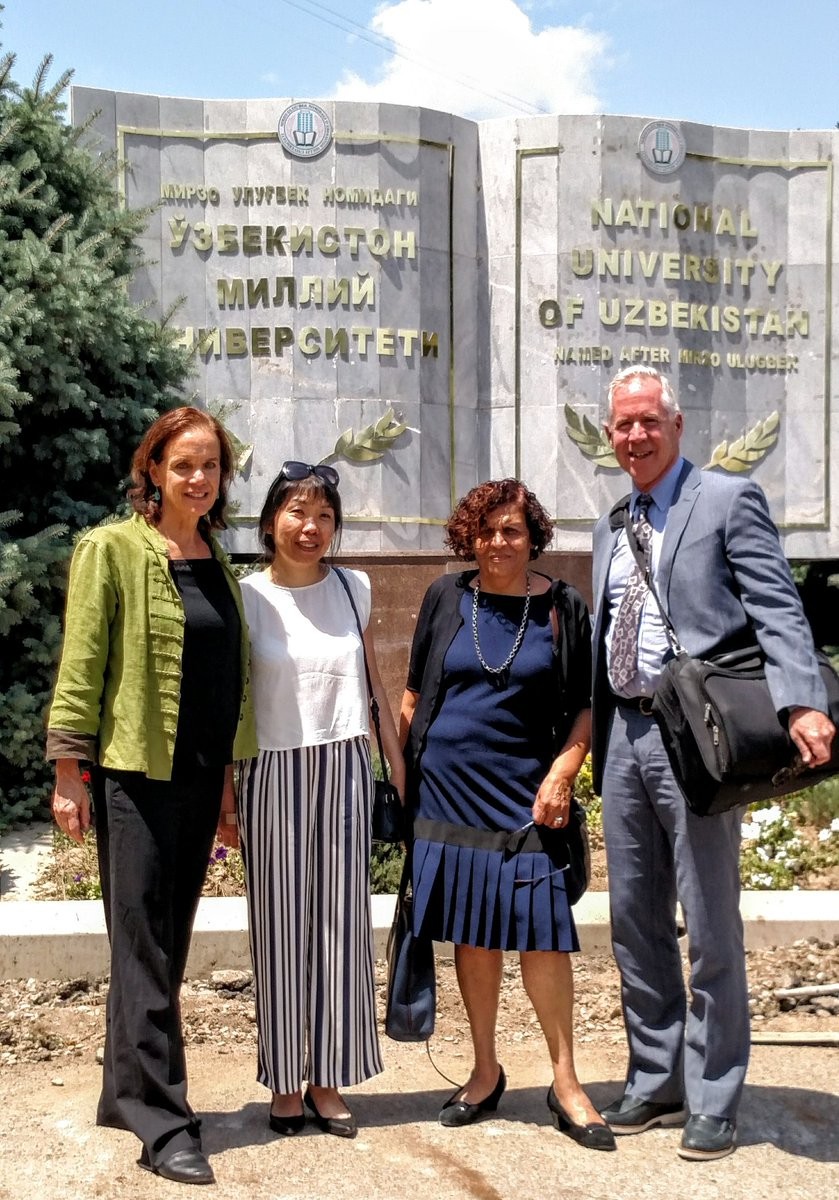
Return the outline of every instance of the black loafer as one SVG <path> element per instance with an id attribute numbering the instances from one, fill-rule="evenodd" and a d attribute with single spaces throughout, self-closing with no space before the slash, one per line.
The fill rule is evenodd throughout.
<path id="1" fill-rule="evenodd" d="M 485 1113 L 496 1112 L 499 1102 L 506 1088 L 506 1077 L 502 1066 L 499 1071 L 499 1076 L 495 1087 L 491 1093 L 481 1101 L 476 1103 L 470 1103 L 464 1100 L 454 1099 L 464 1089 L 460 1088 L 446 1103 L 440 1111 L 438 1119 L 440 1124 L 445 1127 L 461 1127 L 472 1123 Z"/>
<path id="2" fill-rule="evenodd" d="M 332 1135 L 347 1138 L 354 1138 L 358 1131 L 357 1124 L 355 1118 L 351 1113 L 345 1117 L 326 1117 L 321 1114 L 308 1090 L 304 1096 L 304 1104 L 312 1113 L 319 1129 Z"/>
<path id="3" fill-rule="evenodd" d="M 686 1124 L 678 1152 L 682 1158 L 701 1161 L 719 1159 L 732 1153 L 735 1148 L 735 1123 L 729 1119 L 706 1115 L 691 1115 Z"/>
<path id="4" fill-rule="evenodd" d="M 152 1165 L 145 1150 L 138 1161 L 138 1165 L 154 1174 L 171 1181 L 202 1185 L 215 1184 L 215 1177 L 212 1169 L 201 1149 L 179 1149 L 156 1165 Z"/>
<path id="5" fill-rule="evenodd" d="M 645 1101 L 626 1093 L 618 1100 L 601 1111 L 601 1115 L 613 1132 L 617 1135 L 639 1134 L 653 1127 L 677 1126 L 684 1123 L 688 1115 L 682 1101 L 667 1104 L 650 1101 Z"/>
<path id="6" fill-rule="evenodd" d="M 615 1151 L 617 1147 L 614 1134 L 606 1124 L 591 1122 L 584 1125 L 574 1123 L 559 1103 L 552 1085 L 547 1094 L 547 1104 L 557 1130 L 566 1135 L 583 1147 L 603 1151 Z"/>

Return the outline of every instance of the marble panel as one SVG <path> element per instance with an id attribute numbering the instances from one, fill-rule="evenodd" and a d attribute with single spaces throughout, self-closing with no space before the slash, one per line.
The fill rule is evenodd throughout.
<path id="1" fill-rule="evenodd" d="M 280 115 L 290 103 L 294 102 L 293 98 L 287 97 L 249 99 L 245 102 L 246 108 L 246 129 L 252 132 L 270 132 L 276 135 Z M 329 112 L 327 105 L 320 105 L 324 108 Z"/>
<path id="2" fill-rule="evenodd" d="M 422 428 L 420 468 L 417 499 L 421 507 L 421 516 L 444 518 L 449 515 L 451 492 L 449 407 L 443 404 L 423 403 L 421 411 Z"/>
<path id="3" fill-rule="evenodd" d="M 73 125 L 78 126 L 84 124 L 93 113 L 97 114 L 94 124 L 103 137 L 107 137 L 108 143 L 112 145 L 115 139 L 116 115 L 116 93 L 102 89 L 77 86 L 70 86 L 70 120 Z"/>
<path id="4" fill-rule="evenodd" d="M 395 439 L 380 461 L 381 469 L 381 492 L 382 512 L 397 516 L 421 515 L 418 485 L 423 451 L 423 438 L 420 428 L 421 415 L 419 401 L 412 401 L 400 405 L 399 412 L 402 421 L 408 426 L 407 430 Z M 382 404 L 381 411 L 375 412 L 370 419 L 378 419 L 385 413 L 387 405 Z"/>
<path id="5" fill-rule="evenodd" d="M 322 458 L 345 428 L 358 432 L 393 404 L 412 425 L 398 451 L 373 464 L 341 464 L 357 521 L 354 547 L 437 549 L 438 530 L 377 521 L 378 516 L 449 515 L 452 466 L 457 490 L 514 470 L 517 369 L 521 406 L 522 472 L 563 516 L 557 548 L 582 547 L 594 516 L 627 488 L 621 473 L 596 468 L 567 436 L 565 405 L 594 424 L 613 371 L 633 361 L 660 364 L 675 381 L 686 414 L 685 451 L 700 464 L 776 410 L 783 417 L 778 442 L 753 469 L 783 519 L 808 522 L 823 499 L 829 440 L 825 425 L 825 343 L 829 240 L 828 170 L 785 164 L 835 158 L 837 132 L 741 130 L 678 122 L 689 156 L 674 176 L 657 176 L 639 159 L 638 135 L 650 117 L 549 115 L 475 123 L 448 114 L 390 105 L 320 103 L 332 114 L 339 141 L 316 160 L 298 161 L 281 150 L 275 127 L 288 99 L 204 102 L 73 89 L 74 118 L 102 109 L 94 132 L 113 143 L 117 124 L 145 127 L 152 134 L 127 137 L 129 204 L 153 203 L 164 183 L 218 188 L 217 197 L 168 196 L 141 241 L 146 259 L 133 285 L 133 295 L 162 309 L 184 294 L 179 325 L 245 331 L 248 352 L 198 356 L 195 381 L 199 399 L 239 401 L 230 427 L 257 447 L 250 473 L 237 487 L 247 510 L 258 504 L 268 470 L 284 457 Z M 341 240 L 336 253 L 286 246 L 277 253 L 197 251 L 189 235 L 173 249 L 169 221 L 177 214 L 194 223 L 322 228 L 335 226 Z M 438 357 L 381 353 L 377 328 L 431 330 L 439 337 Z M 373 254 L 367 239 L 372 230 L 416 232 L 416 258 Z M 830 514 L 831 532 L 789 531 L 789 545 L 839 549 L 839 518 Z M 375 301 L 343 300 L 329 282 L 374 278 Z M 253 330 L 285 326 L 293 332 L 290 347 L 272 340 L 269 355 L 254 354 Z M 228 141 L 159 139 L 157 129 L 183 128 L 232 134 Z M 778 331 L 764 314 L 806 311 L 810 327 Z M 449 213 L 448 153 L 405 138 L 455 145 L 454 208 Z M 521 156 L 521 242 L 516 246 L 517 147 L 550 153 Z M 454 442 L 450 445 L 449 332 L 454 319 Z M 244 297 L 220 308 L 219 283 L 243 280 Z M 325 353 L 325 331 L 347 330 L 347 349 Z M 267 186 L 302 189 L 292 201 L 258 193 Z M 557 300 L 551 327 L 540 322 L 539 303 Z M 277 295 L 276 282 L 294 277 L 295 297 Z M 377 203 L 365 190 L 397 193 L 393 203 Z M 417 208 L 397 196 L 399 188 L 418 191 Z M 699 205 L 709 205 L 714 226 L 703 228 Z M 453 291 L 450 287 L 449 224 L 453 226 Z M 353 254 L 346 229 L 364 230 Z M 724 210 L 731 214 L 734 229 L 716 228 Z M 268 302 L 254 287 L 269 280 Z M 839 428 L 839 396 L 829 397 Z"/>
<path id="6" fill-rule="evenodd" d="M 747 159 L 749 155 L 749 130 L 740 128 L 724 127 L 715 127 L 713 133 L 713 149 L 711 153 L 718 158 L 736 158 Z"/>
<path id="7" fill-rule="evenodd" d="M 437 525 L 423 525 L 419 529 L 420 550 L 440 553 L 445 551 L 444 543 L 445 531 L 443 526 Z"/>
<path id="8" fill-rule="evenodd" d="M 204 108 L 204 130 L 208 133 L 230 132 L 237 133 L 247 130 L 248 126 L 248 102 L 244 100 L 205 100 L 203 104 Z"/>
<path id="9" fill-rule="evenodd" d="M 558 456 L 559 452 L 558 421 L 559 411 L 555 403 L 550 402 L 551 397 L 545 397 L 546 402 L 542 406 L 531 405 L 522 424 L 520 478 L 538 497 L 553 516 L 557 511 Z"/>
<path id="10" fill-rule="evenodd" d="M 454 380 L 455 402 L 460 407 L 474 408 L 478 405 L 479 383 L 479 364 L 486 342 L 485 337 L 479 334 L 478 298 L 480 294 L 477 265 L 473 260 L 458 264 L 454 302 Z"/>
<path id="11" fill-rule="evenodd" d="M 424 109 L 419 109 L 419 133 L 424 140 L 441 143 L 448 143 L 456 140 L 455 131 L 458 126 L 467 123 L 451 114 L 434 109 Z"/>
<path id="12" fill-rule="evenodd" d="M 414 554 L 423 549 L 420 529 L 423 528 L 417 524 L 391 523 L 382 524 L 381 539 L 382 550 L 389 552 L 400 552 L 406 554 Z"/>
<path id="13" fill-rule="evenodd" d="M 816 167 L 808 169 L 803 168 L 789 176 L 787 221 L 788 237 L 788 250 L 790 261 L 797 263 L 825 264 L 829 230 L 830 198 L 829 194 L 830 172 L 825 168 Z"/>
<path id="14" fill-rule="evenodd" d="M 490 314 L 490 341 L 489 354 L 491 366 L 491 382 L 492 388 L 490 401 L 493 406 L 515 403 L 515 376 L 516 278 L 515 263 L 511 255 L 506 255 L 493 262 L 490 278 L 489 310 Z"/>
<path id="15" fill-rule="evenodd" d="M 476 410 L 455 409 L 454 416 L 454 490 L 455 498 L 461 496 L 481 480 L 478 473 L 477 444 L 478 415 Z"/>
<path id="16" fill-rule="evenodd" d="M 484 479 L 492 476 L 492 434 L 495 418 L 493 411 L 483 408 L 476 410 L 476 441 L 477 439 L 475 470 L 477 479 Z"/>
<path id="17" fill-rule="evenodd" d="M 160 126 L 163 130 L 179 132 L 202 132 L 204 128 L 204 104 L 202 100 L 176 98 L 161 96 L 159 100 L 158 119 Z"/>
<path id="18" fill-rule="evenodd" d="M 160 127 L 159 113 L 160 97 L 135 93 L 115 93 L 117 125 L 124 127 L 156 129 Z"/>
<path id="19" fill-rule="evenodd" d="M 557 226 L 560 165 L 559 156 L 554 154 L 524 159 L 522 165 L 522 211 L 520 248 L 522 255 L 547 255 L 556 256 L 558 249 L 558 230 Z"/>
<path id="20" fill-rule="evenodd" d="M 495 411 L 490 429 L 490 437 L 488 478 L 502 478 L 515 475 L 515 413 L 513 408 L 506 407 Z"/>

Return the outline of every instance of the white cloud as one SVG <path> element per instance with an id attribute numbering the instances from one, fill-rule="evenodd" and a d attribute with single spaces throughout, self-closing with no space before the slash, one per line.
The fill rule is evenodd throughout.
<path id="1" fill-rule="evenodd" d="M 512 0 L 404 0 L 378 8 L 370 23 L 374 32 L 395 42 L 400 53 L 389 58 L 375 79 L 366 80 L 350 70 L 343 73 L 332 93 L 337 100 L 395 103 L 430 107 L 477 119 L 534 112 L 589 113 L 601 108 L 593 77 L 605 66 L 608 41 L 605 35 L 576 26 L 554 26 L 535 31 L 527 14 Z"/>

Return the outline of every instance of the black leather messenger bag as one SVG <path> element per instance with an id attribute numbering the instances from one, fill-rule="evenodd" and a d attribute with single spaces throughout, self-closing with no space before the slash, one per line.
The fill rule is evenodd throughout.
<path id="1" fill-rule="evenodd" d="M 645 582 L 661 613 L 674 653 L 667 662 L 651 705 L 673 770 L 690 809 L 698 815 L 712 815 L 755 801 L 778 798 L 839 773 L 839 738 L 834 739 L 831 762 L 813 769 L 805 767 L 782 719 L 776 711 L 766 682 L 763 651 L 755 644 L 700 659 L 687 655 L 653 584 L 627 511 L 624 520 L 630 547 L 645 576 Z M 839 728 L 839 678 L 825 656 L 817 651 L 818 668 L 826 688 L 830 718 Z"/>

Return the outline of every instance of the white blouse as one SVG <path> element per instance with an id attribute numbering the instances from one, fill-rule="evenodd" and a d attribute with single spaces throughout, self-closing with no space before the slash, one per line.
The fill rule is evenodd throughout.
<path id="1" fill-rule="evenodd" d="M 328 567 L 326 576 L 313 585 L 290 588 L 273 583 L 268 569 L 242 579 L 242 590 L 251 643 L 251 682 L 256 714 L 257 736 L 260 749 L 283 750 L 344 740 L 369 734 L 369 705 L 362 644 L 350 602 L 334 570 Z M 367 629 L 371 608 L 371 587 L 366 573 L 342 568 L 355 600 L 363 628 Z"/>

